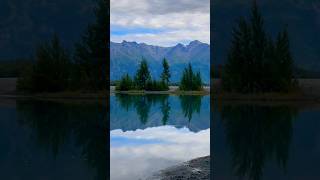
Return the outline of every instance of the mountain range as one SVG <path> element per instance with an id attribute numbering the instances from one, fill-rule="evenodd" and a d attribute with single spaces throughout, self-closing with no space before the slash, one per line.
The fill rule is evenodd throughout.
<path id="1" fill-rule="evenodd" d="M 5 60 L 19 58 L 29 58 L 34 54 L 35 46 L 40 43 L 51 38 L 53 33 L 57 33 L 65 47 L 72 50 L 74 43 L 79 41 L 81 36 L 89 24 L 94 21 L 94 12 L 95 0 L 54 0 L 0 0 L 0 61 Z M 315 71 L 319 71 L 320 67 L 320 32 L 320 0 L 257 0 L 258 4 L 265 19 L 266 30 L 274 36 L 287 25 L 289 33 L 291 50 L 296 64 L 296 66 Z M 248 17 L 253 0 L 216 0 L 210 3 L 212 7 L 211 18 L 211 42 L 213 52 L 212 64 L 216 66 L 225 64 L 228 49 L 230 46 L 232 29 L 235 25 L 240 16 Z M 111 69 L 112 74 L 118 70 Z M 168 57 L 168 60 L 175 60 Z M 141 59 L 141 55 L 136 58 Z M 161 59 L 162 57 L 156 58 Z"/>
<path id="2" fill-rule="evenodd" d="M 110 42 L 110 75 L 111 81 L 119 80 L 123 74 L 127 73 L 132 76 L 134 75 L 143 57 L 148 63 L 152 78 L 159 78 L 162 71 L 162 61 L 165 57 L 169 63 L 171 74 L 171 82 L 176 82 L 180 81 L 183 70 L 190 62 L 195 71 L 200 71 L 202 78 L 205 83 L 209 83 L 210 67 L 210 45 L 196 40 L 191 42 L 187 45 L 180 44 L 180 43 L 172 47 L 165 47 L 150 45 L 144 43 L 130 42 L 124 41 L 120 43 Z"/>

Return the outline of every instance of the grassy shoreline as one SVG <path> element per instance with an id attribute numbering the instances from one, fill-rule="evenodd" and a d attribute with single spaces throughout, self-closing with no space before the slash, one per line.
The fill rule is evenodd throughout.
<path id="1" fill-rule="evenodd" d="M 236 101 L 241 101 L 245 100 L 250 101 L 320 101 L 320 96 L 313 95 L 309 95 L 302 93 L 296 92 L 282 93 L 278 93 L 274 92 L 272 93 L 263 93 L 251 94 L 231 93 L 216 93 L 212 95 L 214 99 Z"/>
<path id="2" fill-rule="evenodd" d="M 215 88 L 212 92 L 211 94 L 213 99 L 225 100 L 230 101 L 268 101 L 272 102 L 283 101 L 311 101 L 316 102 L 320 101 L 320 79 L 297 79 L 298 83 L 298 87 L 290 92 L 285 93 L 281 92 L 256 93 L 255 94 L 249 93 L 251 94 L 236 93 L 224 92 L 222 89 L 221 84 L 221 80 L 219 79 L 211 79 L 212 84 Z"/>
<path id="3" fill-rule="evenodd" d="M 138 90 L 120 91 L 115 90 L 115 86 L 110 86 L 110 93 L 115 94 L 122 94 L 137 95 L 154 94 L 159 94 L 176 95 L 210 95 L 210 87 L 206 86 L 200 91 L 180 91 L 178 87 L 179 86 L 169 86 L 169 90 L 165 91 L 154 91 Z"/>
<path id="4" fill-rule="evenodd" d="M 68 99 L 72 100 L 79 99 L 79 100 L 84 99 L 106 99 L 108 95 L 108 93 L 106 92 L 78 92 L 64 91 L 66 92 L 50 93 L 45 93 L 27 94 L 23 93 L 5 94 L 0 94 L 0 98 L 5 99 Z"/>
<path id="5" fill-rule="evenodd" d="M 210 95 L 210 92 L 206 91 L 142 91 L 133 90 L 129 91 L 111 91 L 111 94 L 121 94 L 136 95 L 140 95 L 155 94 L 172 95 Z"/>
<path id="6" fill-rule="evenodd" d="M 56 93 L 48 93 L 26 94 L 18 93 L 15 88 L 16 78 L 0 78 L 0 99 L 18 98 L 22 98 L 65 99 L 105 99 L 111 94 L 119 93 L 124 94 L 140 95 L 147 94 L 157 94 L 180 95 L 211 95 L 213 99 L 216 99 L 228 101 L 268 101 L 272 102 L 281 101 L 311 101 L 316 102 L 320 101 L 320 79 L 298 79 L 300 89 L 293 92 L 287 93 L 268 93 L 252 94 L 230 93 L 222 92 L 221 87 L 220 80 L 216 79 L 212 79 L 212 86 L 214 89 L 210 91 L 210 87 L 205 86 L 203 91 L 179 91 L 177 86 L 170 86 L 170 90 L 166 91 L 115 91 L 115 86 L 110 86 L 110 90 L 103 91 L 97 92 L 73 91 L 68 91 Z"/>

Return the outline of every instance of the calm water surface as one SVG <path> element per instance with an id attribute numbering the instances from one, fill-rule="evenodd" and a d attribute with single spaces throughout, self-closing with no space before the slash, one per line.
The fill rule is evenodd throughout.
<path id="1" fill-rule="evenodd" d="M 28 180 L 47 180 L 66 179 L 89 180 L 97 179 L 105 180 L 108 166 L 107 157 L 106 135 L 107 125 L 106 102 L 61 102 L 17 100 L 0 101 L 0 159 L 1 179 Z M 215 104 L 212 119 L 213 127 L 211 135 L 213 149 L 213 175 L 215 179 L 230 180 L 246 179 L 251 180 L 263 180 L 274 179 L 293 180 L 297 179 L 318 180 L 320 176 L 320 110 L 319 105 L 305 106 L 296 104 L 286 105 L 272 104 L 264 105 L 224 103 Z M 160 170 L 200 156 L 210 155 L 210 96 L 169 96 L 161 95 L 139 96 L 123 96 L 111 96 L 110 142 L 111 180 L 142 179 Z"/>
<path id="2" fill-rule="evenodd" d="M 218 180 L 236 180 L 240 179 L 251 180 L 268 180 L 272 179 L 287 180 L 320 180 L 320 110 L 319 105 L 304 106 L 299 103 L 293 103 L 289 105 L 283 105 L 275 104 L 263 105 L 223 103 L 215 106 L 215 110 L 213 114 L 213 130 L 211 134 L 213 137 L 214 178 Z"/>
<path id="3" fill-rule="evenodd" d="M 106 142 L 107 142 L 106 131 L 107 116 L 105 103 L 97 102 L 51 102 L 47 101 L 13 100 L 0 100 L 0 159 L 1 179 L 12 180 L 62 180 L 66 179 L 87 180 L 106 180 L 107 169 Z"/>
<path id="4" fill-rule="evenodd" d="M 138 96 L 126 95 L 111 96 L 110 137 L 110 167 L 112 180 L 132 180 L 143 179 L 158 171 L 166 168 L 197 157 L 206 156 L 210 154 L 210 100 L 209 96 L 179 96 L 157 95 Z"/>

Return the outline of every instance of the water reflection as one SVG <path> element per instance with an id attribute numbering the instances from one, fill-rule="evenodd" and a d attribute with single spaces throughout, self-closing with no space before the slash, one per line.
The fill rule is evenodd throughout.
<path id="1" fill-rule="evenodd" d="M 206 156 L 210 154 L 210 96 L 180 96 L 158 95 L 122 95 L 118 94 L 110 98 L 111 109 L 110 120 L 110 150 L 111 166 L 110 168 L 112 180 L 143 179 L 162 169 L 172 166 L 197 157 Z"/>
<path id="2" fill-rule="evenodd" d="M 163 102 L 162 100 L 161 107 L 161 111 L 163 115 L 162 119 L 163 125 L 166 125 L 169 119 L 169 116 L 171 108 L 170 104 L 168 100 L 168 98 L 166 98 Z"/>
<path id="3" fill-rule="evenodd" d="M 70 103 L 53 102 L 45 101 L 17 101 L 16 110 L 19 123 L 32 129 L 32 134 L 30 135 L 30 139 L 35 139 L 39 149 L 45 150 L 49 153 L 56 159 L 61 153 L 62 157 L 65 152 L 61 152 L 64 146 L 73 145 L 80 149 L 81 159 L 92 169 L 96 172 L 95 179 L 104 180 L 107 178 L 107 148 L 106 144 L 107 140 L 107 114 L 105 104 L 99 103 L 80 103 L 76 102 Z"/>
<path id="4" fill-rule="evenodd" d="M 200 113 L 201 103 L 202 96 L 179 96 L 180 101 L 183 112 L 184 112 L 184 116 L 188 118 L 189 122 L 190 120 L 191 122 L 192 116 L 196 111 L 198 114 Z"/>
<path id="5" fill-rule="evenodd" d="M 116 94 L 115 96 L 120 105 L 122 109 L 126 110 L 127 113 L 133 108 L 139 116 L 139 120 L 144 124 L 146 124 L 149 118 L 150 111 L 153 106 L 157 107 L 159 104 L 162 115 L 162 121 L 163 125 L 166 125 L 170 115 L 171 106 L 169 100 L 169 95 L 160 94 L 156 95 L 150 94 L 152 95 L 132 95 L 120 94 Z M 184 96 L 179 96 L 180 104 L 184 117 L 188 118 L 189 121 L 191 121 L 193 114 L 196 113 L 200 114 L 202 96 L 192 96 L 182 95 Z"/>
<path id="6" fill-rule="evenodd" d="M 286 106 L 270 106 L 248 105 L 225 105 L 222 109 L 221 116 L 222 125 L 224 126 L 227 143 L 230 148 L 232 169 L 233 169 L 233 174 L 240 178 L 258 180 L 263 177 L 263 171 L 267 163 L 268 162 L 273 159 L 280 169 L 281 168 L 285 173 L 289 155 L 289 149 L 292 137 L 293 125 L 294 120 L 297 114 L 297 110 L 294 108 Z"/>

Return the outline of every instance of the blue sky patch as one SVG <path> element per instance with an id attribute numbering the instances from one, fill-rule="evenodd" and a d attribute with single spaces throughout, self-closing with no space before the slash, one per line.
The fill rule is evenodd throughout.
<path id="1" fill-rule="evenodd" d="M 123 137 L 116 136 L 114 137 L 111 136 L 110 142 L 111 146 L 115 147 L 126 146 L 135 146 L 151 144 L 164 144 L 165 142 L 165 141 L 157 139 L 138 139 Z"/>
<path id="2" fill-rule="evenodd" d="M 160 29 L 143 28 L 128 28 L 116 27 L 112 27 L 111 30 L 111 35 L 116 35 L 121 36 L 119 35 L 136 34 L 157 34 L 165 32 L 164 30 Z"/>

